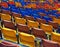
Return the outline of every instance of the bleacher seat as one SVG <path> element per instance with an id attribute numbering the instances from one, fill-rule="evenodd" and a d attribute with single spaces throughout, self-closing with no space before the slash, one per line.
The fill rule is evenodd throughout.
<path id="1" fill-rule="evenodd" d="M 20 24 L 24 24 L 25 26 L 26 23 L 26 19 L 22 18 L 15 17 L 15 23 Z"/>
<path id="2" fill-rule="evenodd" d="M 43 29 L 33 28 L 32 27 L 31 31 L 34 36 L 38 38 L 42 38 L 40 39 L 45 38 L 46 40 L 46 35 Z"/>
<path id="3" fill-rule="evenodd" d="M 20 42 L 25 45 L 29 46 L 30 47 L 35 47 L 35 37 L 32 35 L 31 35 L 24 33 L 19 33 Z"/>
<path id="4" fill-rule="evenodd" d="M 38 28 L 39 24 L 39 23 L 34 21 L 28 20 L 27 23 L 28 27 L 31 28 Z"/>
<path id="5" fill-rule="evenodd" d="M 19 32 L 31 33 L 30 32 L 30 30 L 28 26 L 27 25 L 17 24 L 18 33 Z"/>
<path id="6" fill-rule="evenodd" d="M 2 28 L 2 31 L 1 31 L 4 37 L 4 39 L 12 42 L 16 42 L 17 43 L 16 31 L 11 29 L 6 28 Z"/>
<path id="7" fill-rule="evenodd" d="M 14 23 L 13 22 L 4 20 L 3 23 L 3 27 L 8 28 L 15 30 L 16 30 L 16 27 Z"/>

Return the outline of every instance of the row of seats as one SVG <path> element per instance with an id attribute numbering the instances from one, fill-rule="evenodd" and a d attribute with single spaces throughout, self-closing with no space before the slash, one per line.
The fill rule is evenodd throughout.
<path id="1" fill-rule="evenodd" d="M 15 26 L 14 26 L 14 29 L 13 26 L 11 25 L 12 22 L 10 22 L 10 24 L 9 24 L 9 20 L 5 21 L 4 20 L 6 20 L 6 19 L 2 20 L 5 27 L 6 26 L 6 28 L 9 28 L 12 29 L 13 28 L 14 30 Z M 28 31 L 25 31 L 25 30 L 29 29 L 28 26 L 22 25 L 22 26 L 20 25 L 21 23 L 19 25 L 16 26 L 18 27 L 18 31 L 22 31 L 22 32 L 25 31 L 26 34 L 29 30 Z M 47 31 L 49 32 L 50 31 L 51 34 L 51 31 L 50 31 L 50 26 L 48 26 L 46 25 L 46 26 L 44 26 L 45 24 L 40 23 L 42 24 L 41 27 L 44 30 L 44 32 Z M 36 32 L 37 34 L 36 34 L 38 36 L 38 33 L 40 34 L 39 32 Z M 35 34 L 35 33 L 32 32 L 31 33 Z M 18 17 L 15 17 L 15 18 L 18 18 Z M 10 25 L 10 27 L 7 26 Z M 33 26 L 34 25 L 35 26 L 34 24 L 33 25 L 31 24 Z M 39 36 L 40 38 L 42 38 Z M 27 20 L 30 21 L 30 20 Z M 23 29 L 25 29 L 23 30 Z M 43 36 L 41 35 L 41 36 Z M 10 20 L 11 21 L 11 20 Z M 23 20 L 22 20 L 23 21 Z M 18 22 L 19 23 L 19 22 Z M 24 22 L 23 23 L 24 23 Z M 25 27 L 24 26 L 25 26 Z M 33 27 L 32 27 L 33 28 Z M 48 30 L 49 30 L 49 31 Z M 16 32 L 16 31 L 15 31 Z M 41 32 L 41 31 L 40 31 Z M 29 32 L 30 33 L 30 32 Z M 5 33 L 4 33 L 5 34 Z M 43 33 L 44 34 L 44 33 Z M 56 37 L 56 36 L 55 37 Z"/>
<path id="2" fill-rule="evenodd" d="M 13 42 L 18 42 L 22 44 L 26 45 L 30 47 L 35 47 L 36 45 L 35 46 L 36 42 L 37 41 L 41 39 L 34 40 L 36 39 L 36 37 L 43 39 L 46 39 L 46 35 L 44 31 L 41 29 L 36 28 L 32 28 L 32 34 L 29 34 L 21 32 L 21 30 L 18 32 L 15 31 L 17 30 L 14 30 L 6 28 L 3 27 L 1 30 L 1 31 L 3 35 L 3 39 L 6 40 Z M 51 35 L 51 40 L 59 43 L 56 44 L 59 44 L 60 42 L 60 34 L 52 32 Z M 45 42 L 47 43 L 49 43 L 44 45 L 48 46 L 47 45 L 50 43 L 54 43 L 52 42 Z M 42 43 L 43 46 L 44 42 L 43 44 L 41 41 L 39 42 Z M 47 41 L 49 40 L 44 40 Z M 22 31 L 23 31 L 23 30 L 22 29 Z M 38 44 L 38 46 L 39 46 L 39 45 Z M 54 47 L 54 46 L 53 45 L 53 47 Z M 56 46 L 55 45 L 55 47 L 56 47 Z"/>
<path id="3" fill-rule="evenodd" d="M 15 23 L 17 23 L 17 24 L 28 24 L 29 23 L 29 19 L 30 21 L 34 21 L 35 20 L 36 23 L 37 23 L 37 28 L 39 26 L 39 24 L 44 23 L 44 24 L 47 23 L 46 20 L 43 19 L 40 19 L 40 18 L 34 19 L 33 17 L 30 16 L 25 16 L 24 18 L 20 18 L 21 17 L 21 15 L 15 14 L 12 15 L 12 17 L 9 14 L 0 14 L 1 19 L 3 21 L 3 20 L 11 21 L 12 20 L 14 22 L 15 21 Z M 56 28 L 54 27 L 54 24 L 55 26 L 59 26 L 60 25 L 60 22 L 59 21 L 60 21 L 60 19 L 57 19 L 57 18 L 53 18 L 53 21 L 48 21 L 48 24 L 53 26 L 53 27 Z M 5 18 L 5 17 L 7 17 Z M 13 19 L 15 19 L 13 20 Z M 21 21 L 23 21 L 21 22 Z M 43 21 L 45 21 L 43 22 Z M 12 18 L 13 17 L 13 18 Z M 27 21 L 26 21 L 27 20 Z M 27 23 L 26 23 L 27 22 Z M 38 22 L 38 23 L 37 22 Z"/>
<path id="4" fill-rule="evenodd" d="M 34 14 L 32 16 L 28 16 L 28 15 L 23 16 L 24 15 L 24 12 L 23 12 L 23 15 L 22 14 L 12 13 L 12 16 L 17 16 L 17 17 L 25 17 L 26 16 L 26 17 L 34 17 L 32 19 L 41 18 L 41 19 L 45 19 L 48 22 L 48 21 L 52 21 L 56 19 L 55 16 L 52 15 L 49 15 L 49 16 L 45 16 L 45 14 L 44 13 L 40 13 L 40 15 Z M 5 11 L 5 10 L 3 10 L 3 13 L 7 13 L 7 12 L 11 14 L 10 11 Z M 58 17 L 59 18 L 59 17 Z M 59 20 L 59 19 L 58 20 Z"/>
<path id="5" fill-rule="evenodd" d="M 46 24 L 46 21 L 44 19 L 38 19 L 37 17 L 36 21 L 30 21 L 33 20 L 33 17 L 30 18 L 31 17 L 27 18 L 27 16 L 25 17 L 25 19 L 24 18 L 18 18 L 18 17 L 15 17 L 14 20 L 12 20 L 14 22 L 15 21 L 16 24 L 23 24 L 26 25 L 27 24 L 29 27 L 32 28 L 32 27 L 37 27 L 38 28 L 40 26 L 41 23 L 43 23 Z M 59 23 L 60 19 L 59 20 L 55 18 L 56 20 L 55 20 L 52 22 L 52 21 L 50 21 L 48 22 L 49 25 L 52 25 L 54 29 L 58 29 L 58 27 L 60 25 L 60 23 Z M 11 17 L 10 15 L 1 14 L 1 19 L 3 21 L 3 20 L 11 21 L 12 18 Z M 30 19 L 32 19 L 30 20 Z M 6 17 L 6 18 L 5 18 Z M 27 21 L 26 21 L 27 20 Z M 43 21 L 44 21 L 44 22 Z M 27 23 L 26 23 L 27 22 Z M 35 23 L 35 24 L 34 24 Z"/>
<path id="6" fill-rule="evenodd" d="M 39 17 L 37 16 L 41 17 L 37 14 L 37 12 L 41 13 L 39 12 L 46 14 L 46 15 L 49 14 L 56 15 L 54 16 L 59 17 L 59 14 L 57 10 L 51 10 L 51 12 L 48 8 L 48 10 L 40 9 L 42 8 L 35 10 L 37 9 L 34 10 L 30 8 L 21 8 L 23 9 L 19 8 L 16 9 L 16 6 L 10 5 L 12 6 L 6 7 L 8 8 L 4 7 L 2 9 L 10 11 L 11 10 L 12 12 L 21 13 L 23 15 L 31 15 Z M 4 3 L 6 3 L 5 1 Z M 3 3 L 2 2 L 2 4 L 3 4 Z M 8 5 L 7 4 L 7 6 L 8 6 Z M 17 4 L 17 6 L 18 6 L 18 5 Z M 33 6 L 34 6 L 34 5 L 33 4 Z M 11 8 L 12 9 L 10 9 L 10 8 Z M 47 12 L 46 13 L 46 11 L 47 11 Z M 29 12 L 29 13 L 28 14 L 28 12 Z"/>
<path id="7" fill-rule="evenodd" d="M 36 2 L 30 2 L 30 0 L 29 1 L 21 0 L 21 1 L 14 0 L 14 1 L 8 1 L 9 4 L 13 4 L 14 5 L 14 2 L 16 2 L 17 6 L 19 6 L 20 5 L 20 6 L 25 6 L 27 4 L 27 6 L 26 7 L 29 7 L 30 8 L 30 7 L 36 8 L 36 4 L 40 3 L 41 1 L 43 1 L 43 0 L 38 0 L 38 2 L 36 1 Z M 46 5 L 45 8 L 47 8 L 48 7 L 49 9 L 52 9 L 53 8 L 53 9 L 59 8 L 59 6 L 60 4 L 54 2 L 54 4 L 55 6 L 54 7 L 52 5 L 49 5 L 49 2 L 48 1 L 42 2 L 42 4 L 45 4 Z M 30 5 L 31 3 L 35 3 L 33 4 L 35 7 L 34 7 Z M 7 0 L 3 0 L 3 2 L 7 2 Z M 37 5 L 39 9 L 39 5 Z M 51 0 L 52 1 L 52 0 Z M 46 3 L 46 4 L 45 4 Z M 47 3 L 48 3 L 48 4 Z M 18 5 L 19 4 L 19 5 Z M 20 4 L 21 4 L 21 5 Z M 46 4 L 47 4 L 47 5 Z M 40 6 L 41 6 L 41 5 Z M 43 6 L 42 6 L 43 7 Z"/>

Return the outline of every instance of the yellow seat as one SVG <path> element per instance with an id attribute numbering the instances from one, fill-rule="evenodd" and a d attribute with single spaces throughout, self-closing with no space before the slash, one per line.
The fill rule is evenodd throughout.
<path id="1" fill-rule="evenodd" d="M 16 31 L 11 29 L 6 28 L 2 28 L 2 33 L 4 37 L 5 40 L 8 40 L 13 42 L 17 42 Z"/>
<path id="2" fill-rule="evenodd" d="M 59 43 L 60 45 L 60 34 L 53 32 L 52 32 L 51 36 L 51 40 Z"/>
<path id="3" fill-rule="evenodd" d="M 53 27 L 50 25 L 45 24 L 41 23 L 40 28 L 44 30 L 47 34 L 51 34 L 53 31 Z"/>
<path id="4" fill-rule="evenodd" d="M 60 19 L 54 18 L 53 21 L 54 22 L 59 24 L 60 26 Z"/>
<path id="5" fill-rule="evenodd" d="M 16 7 L 22 7 L 21 3 L 19 2 L 15 2 Z"/>
<path id="6" fill-rule="evenodd" d="M 20 42 L 25 45 L 31 47 L 35 47 L 35 41 L 34 43 L 35 37 L 34 36 L 29 34 L 24 33 L 20 32 L 22 33 L 19 33 Z"/>
<path id="7" fill-rule="evenodd" d="M 60 11 L 60 8 L 56 9 L 59 11 Z"/>
<path id="8" fill-rule="evenodd" d="M 20 24 L 24 24 L 25 26 L 26 23 L 26 19 L 22 18 L 15 17 L 15 23 Z"/>
<path id="9" fill-rule="evenodd" d="M 38 28 L 39 24 L 40 23 L 33 21 L 29 20 L 28 19 L 27 24 L 29 27 L 30 28 Z"/>
<path id="10" fill-rule="evenodd" d="M 1 14 L 1 19 L 4 20 L 11 21 L 11 16 L 8 14 Z"/>

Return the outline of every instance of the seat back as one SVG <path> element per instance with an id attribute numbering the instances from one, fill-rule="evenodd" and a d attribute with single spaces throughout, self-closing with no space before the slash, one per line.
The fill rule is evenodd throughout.
<path id="1" fill-rule="evenodd" d="M 25 26 L 26 23 L 26 19 L 22 18 L 15 17 L 15 23 L 20 24 L 24 24 Z"/>
<path id="2" fill-rule="evenodd" d="M 48 15 L 51 19 L 52 17 L 52 20 L 57 17 L 53 15 Z"/>
<path id="3" fill-rule="evenodd" d="M 4 42 L 0 43 L 0 46 L 3 47 L 20 47 L 16 44 L 14 44 L 6 41 L 2 41 Z"/>
<path id="4" fill-rule="evenodd" d="M 30 30 L 28 26 L 27 25 L 17 24 L 18 31 L 21 32 L 30 33 L 29 30 Z"/>
<path id="5" fill-rule="evenodd" d="M 53 27 L 50 25 L 45 24 L 41 23 L 40 28 L 44 30 L 46 33 L 51 34 L 53 31 Z"/>
<path id="6" fill-rule="evenodd" d="M 9 6 L 10 5 L 14 5 L 15 4 L 14 1 L 8 1 Z"/>
<path id="7" fill-rule="evenodd" d="M 8 10 L 6 10 L 2 9 L 2 13 L 6 14 L 10 14 L 12 13 Z"/>
<path id="8" fill-rule="evenodd" d="M 60 26 L 60 19 L 54 18 L 53 21 L 54 22 L 59 24 Z"/>
<path id="9" fill-rule="evenodd" d="M 3 26 L 6 28 L 14 29 L 15 31 L 16 27 L 15 29 L 15 24 L 13 22 L 4 20 L 3 22 Z"/>
<path id="10" fill-rule="evenodd" d="M 53 26 L 54 29 L 58 29 L 58 26 L 60 26 L 56 23 L 52 21 L 48 21 L 48 24 Z"/>
<path id="11" fill-rule="evenodd" d="M 60 34 L 52 32 L 51 36 L 51 40 L 56 42 L 60 43 Z"/>
<path id="12" fill-rule="evenodd" d="M 34 18 L 31 16 L 26 16 L 24 17 L 26 20 L 30 20 L 34 21 Z"/>
<path id="13" fill-rule="evenodd" d="M 37 18 L 36 20 L 39 24 L 44 23 L 45 25 L 46 21 L 47 20 Z"/>
<path id="14" fill-rule="evenodd" d="M 25 45 L 29 46 L 30 47 L 35 47 L 35 41 L 34 43 L 35 37 L 34 36 L 29 34 L 23 33 L 19 33 L 20 42 Z"/>
<path id="15" fill-rule="evenodd" d="M 22 17 L 21 14 L 16 13 L 12 13 L 12 15 L 14 18 L 17 17 Z"/>
<path id="16" fill-rule="evenodd" d="M 18 45 L 10 42 L 4 41 L 2 41 L 3 45 L 4 43 L 6 47 L 20 47 Z"/>
<path id="17" fill-rule="evenodd" d="M 58 43 L 50 40 L 43 39 L 42 41 L 43 47 L 59 47 Z"/>
<path id="18" fill-rule="evenodd" d="M 1 2 L 1 6 L 7 8 L 8 8 L 8 4 L 5 2 Z"/>
<path id="19" fill-rule="evenodd" d="M 45 16 L 47 15 L 43 13 L 39 13 L 40 16 Z"/>
<path id="20" fill-rule="evenodd" d="M 4 20 L 11 21 L 11 16 L 8 14 L 1 14 L 1 19 Z"/>
<path id="21" fill-rule="evenodd" d="M 38 6 L 34 3 L 32 3 L 31 6 L 32 9 L 36 9 L 36 6 Z"/>
<path id="22" fill-rule="evenodd" d="M 15 2 L 16 7 L 22 7 L 22 4 L 19 2 Z"/>
<path id="23" fill-rule="evenodd" d="M 28 24 L 29 28 L 34 28 L 32 27 L 38 28 L 39 24 L 38 22 L 28 20 L 27 22 L 27 26 Z"/>
<path id="24" fill-rule="evenodd" d="M 33 35 L 39 38 L 43 38 L 46 39 L 46 35 L 43 29 L 33 28 L 32 27 L 32 31 Z"/>
<path id="25" fill-rule="evenodd" d="M 5 40 L 8 40 L 13 42 L 17 42 L 16 31 L 11 29 L 6 28 L 2 28 L 2 33 L 4 37 Z"/>

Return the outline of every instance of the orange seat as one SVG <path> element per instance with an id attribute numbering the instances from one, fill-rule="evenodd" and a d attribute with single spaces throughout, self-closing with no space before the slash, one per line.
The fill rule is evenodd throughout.
<path id="1" fill-rule="evenodd" d="M 60 26 L 60 19 L 54 18 L 53 21 L 54 22 L 59 24 Z"/>
<path id="2" fill-rule="evenodd" d="M 1 30 L 5 40 L 11 41 L 12 42 L 16 42 L 17 43 L 16 31 L 11 29 L 6 28 L 2 28 L 2 30 Z"/>
<path id="3" fill-rule="evenodd" d="M 26 19 L 22 18 L 15 17 L 15 23 L 20 24 L 24 24 L 25 26 L 26 23 Z"/>
<path id="4" fill-rule="evenodd" d="M 31 7 L 34 9 L 36 9 L 36 4 L 34 3 L 30 5 L 32 6 Z"/>
<path id="5" fill-rule="evenodd" d="M 1 20 L 4 20 L 11 21 L 11 16 L 8 14 L 1 14 Z"/>
<path id="6" fill-rule="evenodd" d="M 28 20 L 27 23 L 28 27 L 31 28 L 38 28 L 39 24 L 39 23 L 34 21 Z"/>
<path id="7" fill-rule="evenodd" d="M 51 40 L 59 43 L 60 45 L 60 34 L 58 33 L 52 32 L 51 36 Z"/>
<path id="8" fill-rule="evenodd" d="M 53 27 L 50 25 L 45 24 L 41 23 L 40 28 L 44 30 L 47 34 L 51 34 L 53 31 Z"/>
<path id="9" fill-rule="evenodd" d="M 22 7 L 21 3 L 19 2 L 15 2 L 16 7 Z"/>
<path id="10" fill-rule="evenodd" d="M 19 39 L 21 43 L 27 46 L 31 47 L 35 47 L 35 37 L 32 35 L 24 33 L 19 33 L 19 38 L 21 39 Z"/>

